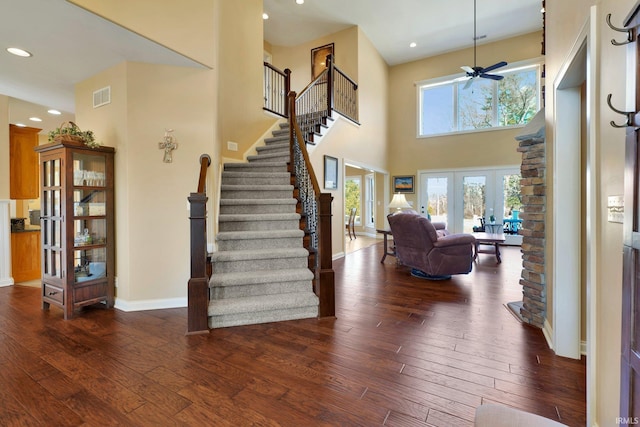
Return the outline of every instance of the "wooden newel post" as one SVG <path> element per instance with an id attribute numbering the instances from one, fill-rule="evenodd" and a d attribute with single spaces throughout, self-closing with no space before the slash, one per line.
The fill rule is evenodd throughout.
<path id="1" fill-rule="evenodd" d="M 334 105 L 333 89 L 334 83 L 334 72 L 333 55 L 329 54 L 326 58 L 326 65 L 328 69 L 327 82 L 327 108 L 328 116 L 332 116 Z"/>
<path id="2" fill-rule="evenodd" d="M 209 281 L 206 272 L 206 260 L 207 256 L 206 243 L 206 203 L 208 199 L 204 193 L 192 193 L 188 199 L 190 206 L 191 263 L 191 277 L 188 283 L 188 325 L 187 334 L 208 333 L 207 313 L 209 300 Z"/>
<path id="3" fill-rule="evenodd" d="M 331 205 L 333 198 L 330 193 L 321 193 L 319 200 L 319 222 L 318 226 L 319 230 L 320 241 L 318 242 L 320 250 L 320 268 L 317 293 L 320 301 L 319 310 L 319 317 L 331 317 L 335 316 L 335 281 L 334 272 L 332 266 L 332 237 L 331 220 L 332 216 L 331 209 Z"/>
<path id="4" fill-rule="evenodd" d="M 290 107 L 290 103 L 288 99 L 289 94 L 291 86 L 291 70 L 287 68 L 287 69 L 284 70 L 285 78 L 285 115 L 288 119 L 290 116 L 291 118 L 289 109 Z M 295 97 L 294 95 L 294 99 L 295 101 Z"/>

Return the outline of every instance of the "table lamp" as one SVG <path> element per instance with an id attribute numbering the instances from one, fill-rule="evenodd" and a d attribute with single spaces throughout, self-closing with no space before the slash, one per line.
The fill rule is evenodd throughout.
<path id="1" fill-rule="evenodd" d="M 411 208 L 411 206 L 407 201 L 404 194 L 398 193 L 394 194 L 394 195 L 392 200 L 388 206 L 388 208 L 392 209 L 396 209 L 398 213 L 399 212 L 403 209 Z"/>

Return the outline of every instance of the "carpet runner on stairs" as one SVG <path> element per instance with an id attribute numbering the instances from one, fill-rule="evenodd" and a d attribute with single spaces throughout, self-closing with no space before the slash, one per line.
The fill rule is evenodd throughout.
<path id="1" fill-rule="evenodd" d="M 312 289 L 313 273 L 307 268 L 308 252 L 303 246 L 304 232 L 299 228 L 300 214 L 296 213 L 296 203 L 287 167 L 289 156 L 288 127 L 281 125 L 281 129 L 274 131 L 272 138 L 265 139 L 265 146 L 257 148 L 257 155 L 248 156 L 248 163 L 229 163 L 224 165 L 222 176 L 219 220 L 218 251 L 212 254 L 213 273 L 210 282 L 209 327 L 214 328 L 316 317 L 318 313 L 318 299 Z"/>

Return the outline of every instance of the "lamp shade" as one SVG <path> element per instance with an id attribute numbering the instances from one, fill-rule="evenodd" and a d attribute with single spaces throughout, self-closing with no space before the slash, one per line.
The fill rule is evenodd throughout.
<path id="1" fill-rule="evenodd" d="M 401 210 L 402 209 L 411 208 L 411 206 L 407 201 L 404 194 L 399 193 L 395 194 L 394 194 L 393 198 L 389 205 L 388 204 L 388 208 L 393 209 Z"/>

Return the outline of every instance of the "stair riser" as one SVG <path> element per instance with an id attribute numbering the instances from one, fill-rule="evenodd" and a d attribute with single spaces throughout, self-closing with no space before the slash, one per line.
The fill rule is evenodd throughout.
<path id="1" fill-rule="evenodd" d="M 251 176 L 243 177 L 224 177 L 223 175 L 221 183 L 223 185 L 253 185 L 257 186 L 262 185 L 290 185 L 290 177 L 249 177 Z"/>
<path id="2" fill-rule="evenodd" d="M 299 248 L 302 247 L 302 237 L 298 238 L 286 238 L 264 239 L 252 239 L 230 240 L 226 240 L 218 241 L 218 250 L 221 251 L 242 250 L 261 249 Z"/>
<path id="3" fill-rule="evenodd" d="M 251 163 L 273 162 L 286 162 L 290 160 L 290 156 L 289 153 L 286 153 L 281 156 L 267 157 L 266 155 L 262 156 L 259 155 L 255 156 L 248 156 L 247 160 Z"/>
<path id="4" fill-rule="evenodd" d="M 289 151 L 290 149 L 288 139 L 283 139 L 277 138 L 279 139 L 274 139 L 269 141 L 265 140 L 266 145 L 264 146 L 256 147 L 256 151 L 259 153 L 264 151 L 269 152 L 270 150 L 274 150 Z"/>
<path id="5" fill-rule="evenodd" d="M 288 199 L 292 198 L 292 190 L 254 190 L 221 190 L 221 199 Z"/>
<path id="6" fill-rule="evenodd" d="M 297 229 L 298 225 L 298 220 L 278 220 L 274 221 L 268 220 L 263 221 L 239 221 L 219 222 L 219 231 L 258 231 Z"/>
<path id="7" fill-rule="evenodd" d="M 250 271 L 263 270 L 279 270 L 301 268 L 307 268 L 307 257 L 290 257 L 288 258 L 248 260 L 228 261 L 217 261 L 213 263 L 213 271 L 217 273 L 224 273 Z"/>
<path id="8" fill-rule="evenodd" d="M 209 317 L 209 328 L 219 328 L 252 324 L 266 323 L 317 317 L 318 313 L 318 306 L 307 306 L 284 310 L 278 310 L 261 312 L 257 313 L 253 312 Z"/>
<path id="9" fill-rule="evenodd" d="M 286 162 L 278 165 L 271 165 L 269 166 L 247 163 L 238 164 L 241 165 L 227 168 L 226 165 L 224 171 L 235 172 L 287 172 Z"/>
<path id="10" fill-rule="evenodd" d="M 220 214 L 257 214 L 280 213 L 296 213 L 296 204 L 274 204 L 272 205 L 224 205 L 220 206 Z"/>
<path id="11" fill-rule="evenodd" d="M 295 281 L 297 282 L 271 283 L 237 286 L 220 286 L 212 287 L 210 294 L 212 299 L 237 298 L 242 297 L 262 295 L 273 295 L 285 293 L 302 292 L 308 292 L 312 289 L 312 285 L 310 281 Z"/>

